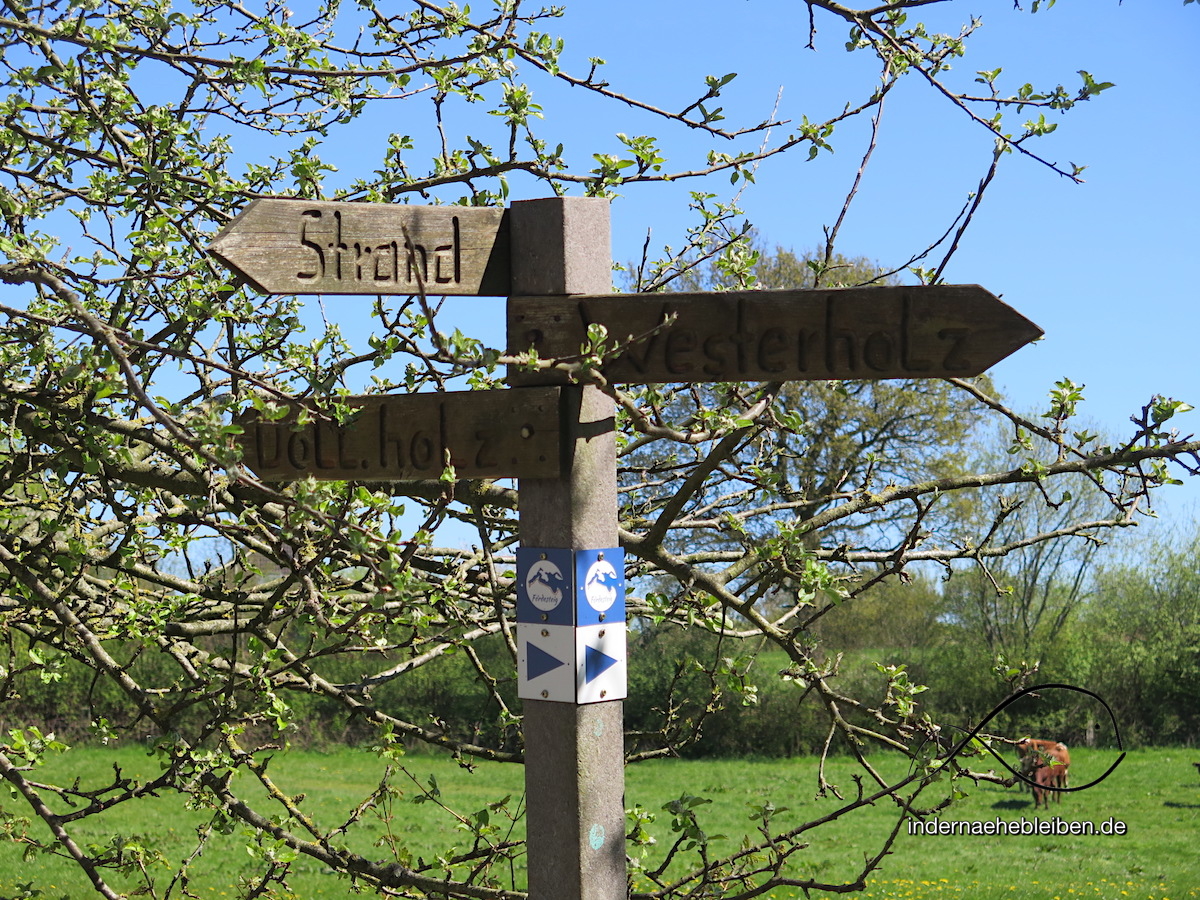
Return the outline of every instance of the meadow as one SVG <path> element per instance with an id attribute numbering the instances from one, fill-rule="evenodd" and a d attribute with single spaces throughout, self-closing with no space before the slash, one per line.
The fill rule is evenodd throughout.
<path id="1" fill-rule="evenodd" d="M 1200 778 L 1191 764 L 1200 754 L 1189 750 L 1154 749 L 1131 752 L 1110 778 L 1091 790 L 1067 795 L 1049 814 L 1071 822 L 1105 823 L 1124 834 L 983 836 L 903 833 L 862 896 L 874 900 L 1194 900 L 1200 900 Z M 687 793 L 710 800 L 697 806 L 701 825 L 714 839 L 713 853 L 734 850 L 754 828 L 752 807 L 770 801 L 780 810 L 774 823 L 781 829 L 832 811 L 839 801 L 816 798 L 816 760 L 799 758 L 783 760 L 659 760 L 628 768 L 626 802 L 657 814 L 650 831 L 659 839 L 646 860 L 651 863 L 672 838 L 663 805 Z M 480 765 L 469 773 L 444 756 L 406 756 L 393 805 L 363 817 L 347 834 L 348 843 L 365 849 L 394 841 L 427 858 L 470 840 L 447 808 L 468 817 L 507 794 L 511 811 L 519 812 L 524 776 L 518 766 Z M 368 751 L 292 752 L 274 762 L 272 772 L 285 792 L 306 792 L 302 807 L 319 823 L 337 823 L 378 784 L 384 763 Z M 162 796 L 85 821 L 74 836 L 80 841 L 107 845 L 117 834 L 155 844 L 168 859 L 182 860 L 195 850 L 197 830 L 209 819 L 203 811 L 185 809 L 177 797 Z M 816 830 L 810 846 L 795 857 L 793 875 L 831 881 L 853 879 L 864 853 L 874 849 L 898 818 L 894 805 L 880 803 Z M 23 897 L 77 900 L 95 895 L 82 873 L 63 860 L 39 854 L 25 858 L 20 844 L 0 842 L 0 900 Z M 238 898 L 238 879 L 252 869 L 245 834 L 218 835 L 192 866 L 189 890 L 200 898 Z M 76 748 L 47 764 L 50 776 L 69 771 L 86 786 L 110 775 L 115 762 L 129 775 L 153 776 L 158 764 L 141 748 Z M 968 796 L 942 815 L 947 822 L 1028 821 L 1034 814 L 1030 794 L 986 784 L 964 786 Z M 293 864 L 296 895 L 304 900 L 361 897 L 350 884 L 302 857 Z M 1112 751 L 1073 749 L 1073 783 L 1078 784 L 1100 775 L 1117 755 Z M 826 775 L 852 797 L 851 761 L 834 759 Z M 522 837 L 522 821 L 508 822 L 501 811 L 492 817 L 501 837 Z M 903 761 L 880 756 L 872 761 L 886 771 L 899 772 Z M 6 812 L 25 814 L 5 793 L 0 805 Z M 157 888 L 161 894 L 169 879 L 169 869 L 161 865 Z M 792 900 L 796 893 L 778 889 L 767 897 Z M 519 888 L 523 875 L 515 869 L 511 878 Z M 428 799 L 432 783 L 439 789 L 436 801 Z M 41 834 L 45 827 L 35 821 L 30 833 Z"/>

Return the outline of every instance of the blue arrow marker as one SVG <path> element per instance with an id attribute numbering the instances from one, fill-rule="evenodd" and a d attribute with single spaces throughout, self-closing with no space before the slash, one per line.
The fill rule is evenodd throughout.
<path id="1" fill-rule="evenodd" d="M 614 665 L 616 665 L 619 661 L 588 645 L 585 654 L 585 683 L 590 683 Z"/>
<path id="2" fill-rule="evenodd" d="M 532 643 L 528 643 L 527 672 L 527 679 L 532 680 L 565 664 L 561 661 Z"/>

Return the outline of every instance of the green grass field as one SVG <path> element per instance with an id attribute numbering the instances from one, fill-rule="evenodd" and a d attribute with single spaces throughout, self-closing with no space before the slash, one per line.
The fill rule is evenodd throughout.
<path id="1" fill-rule="evenodd" d="M 1200 900 L 1200 779 L 1191 763 L 1200 753 L 1175 749 L 1132 752 L 1117 771 L 1098 788 L 1068 796 L 1050 811 L 1067 822 L 1122 822 L 1126 834 L 1038 836 L 903 835 L 863 896 L 877 900 L 924 900 L 928 898 L 971 898 L 981 900 Z M 712 799 L 698 808 L 705 832 L 727 836 L 713 847 L 715 853 L 733 850 L 754 827 L 749 806 L 769 800 L 785 810 L 775 821 L 780 830 L 835 809 L 837 800 L 815 800 L 815 760 L 658 761 L 631 767 L 627 774 L 627 803 L 657 812 L 658 849 L 670 843 L 669 816 L 661 806 L 685 793 Z M 295 753 L 274 763 L 271 770 L 285 793 L 306 793 L 302 808 L 325 827 L 338 823 L 378 784 L 383 763 L 365 750 L 330 753 Z M 816 830 L 807 849 L 797 855 L 793 875 L 835 882 L 854 878 L 864 853 L 873 849 L 898 817 L 894 806 L 880 803 Z M 76 841 L 107 844 L 115 834 L 145 836 L 170 860 L 184 859 L 196 847 L 196 829 L 208 819 L 202 811 L 183 809 L 177 798 L 164 795 L 75 827 Z M 348 844 L 381 858 L 386 850 L 371 846 L 386 837 L 427 858 L 455 842 L 464 847 L 470 839 L 437 804 L 409 802 L 418 792 L 416 782 L 403 780 L 389 825 L 369 814 L 347 834 Z M 403 761 L 418 783 L 437 779 L 443 804 L 467 816 L 509 793 L 516 811 L 523 791 L 523 775 L 518 767 L 481 766 L 468 773 L 441 757 L 412 756 Z M 0 900 L 29 896 L 77 899 L 95 895 L 84 877 L 68 862 L 40 855 L 24 860 L 21 845 L 0 843 Z M 203 898 L 238 897 L 238 879 L 254 870 L 244 834 L 217 837 L 193 865 L 190 891 Z M 115 761 L 130 775 L 152 776 L 157 764 L 139 748 L 71 750 L 36 775 L 38 781 L 69 772 L 86 786 L 110 775 Z M 946 820 L 972 822 L 1027 819 L 1034 814 L 1029 794 L 986 785 L 967 786 L 969 797 L 944 814 Z M 293 887 L 302 899 L 363 896 L 320 866 L 301 857 L 294 865 Z M 1072 783 L 1079 784 L 1100 774 L 1116 756 L 1112 752 L 1073 750 Z M 849 761 L 835 761 L 826 774 L 849 797 L 855 792 Z M 524 825 L 493 816 L 503 835 L 522 836 Z M 160 896 L 168 884 L 170 869 L 156 869 Z M 880 769 L 894 771 L 900 760 L 877 757 Z M 3 809 L 26 814 L 4 794 Z M 781 890 L 767 896 L 782 900 L 797 895 Z M 243 781 L 240 789 L 249 796 L 254 787 Z M 53 808 L 65 810 L 60 801 L 50 798 Z M 32 834 L 45 827 L 34 822 Z"/>

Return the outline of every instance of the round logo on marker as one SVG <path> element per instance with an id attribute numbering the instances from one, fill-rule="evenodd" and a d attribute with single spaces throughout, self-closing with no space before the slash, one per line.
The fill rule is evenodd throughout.
<path id="1" fill-rule="evenodd" d="M 530 568 L 525 581 L 525 589 L 531 603 L 537 608 L 543 611 L 548 611 L 557 607 L 562 600 L 566 586 L 566 579 L 558 566 L 547 560 L 538 560 Z"/>
<path id="2" fill-rule="evenodd" d="M 600 612 L 608 610 L 617 599 L 621 581 L 620 577 L 611 563 L 602 559 L 596 561 L 588 568 L 585 579 L 584 590 L 585 597 L 592 608 Z"/>

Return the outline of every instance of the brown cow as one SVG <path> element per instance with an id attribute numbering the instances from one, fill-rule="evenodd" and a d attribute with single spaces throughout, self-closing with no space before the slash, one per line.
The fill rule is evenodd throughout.
<path id="1" fill-rule="evenodd" d="M 1039 765 L 1034 768 L 1033 775 L 1035 783 L 1032 788 L 1035 805 L 1035 809 L 1042 805 L 1048 808 L 1049 800 L 1048 794 L 1053 794 L 1056 802 L 1061 802 L 1061 792 L 1048 789 L 1053 787 L 1064 786 L 1067 767 L 1059 763 L 1048 765 Z"/>
<path id="2" fill-rule="evenodd" d="M 1020 761 L 1020 770 L 1022 774 L 1035 779 L 1039 769 L 1052 768 L 1054 777 L 1053 786 L 1064 788 L 1068 786 L 1070 759 L 1069 750 L 1064 743 L 1042 739 L 1024 738 L 1016 743 L 1017 750 Z"/>

